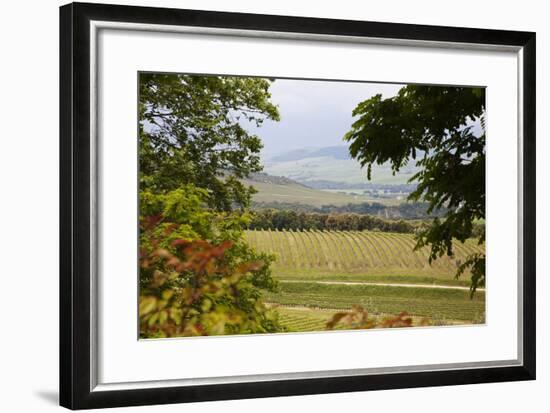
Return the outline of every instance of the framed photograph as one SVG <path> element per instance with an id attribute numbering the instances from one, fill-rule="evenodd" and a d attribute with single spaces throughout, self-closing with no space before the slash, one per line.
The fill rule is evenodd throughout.
<path id="1" fill-rule="evenodd" d="M 74 409 L 281 396 L 535 379 L 535 33 L 172 9 L 73 3 L 60 8 L 60 217 L 60 405 Z"/>

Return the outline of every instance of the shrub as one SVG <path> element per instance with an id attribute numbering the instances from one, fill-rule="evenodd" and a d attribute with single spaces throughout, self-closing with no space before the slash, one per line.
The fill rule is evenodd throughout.
<path id="1" fill-rule="evenodd" d="M 249 217 L 235 212 L 216 212 L 204 207 L 205 191 L 190 184 L 164 194 L 154 194 L 145 191 L 141 193 L 141 211 L 147 214 L 140 217 L 140 336 L 148 338 L 163 337 L 274 332 L 281 330 L 275 313 L 268 310 L 261 300 L 261 289 L 275 291 L 277 286 L 269 267 L 273 259 L 271 255 L 255 251 L 242 240 L 243 228 Z"/>

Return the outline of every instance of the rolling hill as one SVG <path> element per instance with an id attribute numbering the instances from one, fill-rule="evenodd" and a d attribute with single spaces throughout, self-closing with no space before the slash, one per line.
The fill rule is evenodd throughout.
<path id="1" fill-rule="evenodd" d="M 371 181 L 367 180 L 367 171 L 362 169 L 357 161 L 350 158 L 347 146 L 333 146 L 313 149 L 298 149 L 264 159 L 264 169 L 268 174 L 286 177 L 307 185 L 309 181 L 327 181 L 338 187 L 338 182 L 342 188 L 350 184 L 365 184 L 366 188 L 370 184 L 405 184 L 418 171 L 412 162 L 398 173 L 394 175 L 389 164 L 373 166 Z"/>
<path id="2" fill-rule="evenodd" d="M 345 205 L 351 203 L 359 203 L 373 201 L 368 197 L 336 192 L 332 192 L 314 189 L 288 178 L 275 176 L 271 176 L 266 174 L 254 174 L 248 179 L 243 180 L 244 184 L 254 186 L 258 191 L 253 198 L 254 202 L 272 203 L 270 202 L 292 203 L 320 207 L 324 205 Z"/>

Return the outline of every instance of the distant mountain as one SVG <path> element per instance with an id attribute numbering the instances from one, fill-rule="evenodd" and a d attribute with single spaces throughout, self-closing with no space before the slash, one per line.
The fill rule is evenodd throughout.
<path id="1" fill-rule="evenodd" d="M 368 180 L 366 170 L 362 169 L 358 161 L 350 157 L 347 146 L 331 146 L 319 148 L 306 148 L 294 150 L 265 159 L 264 164 L 264 171 L 271 175 L 285 177 L 291 179 L 307 186 L 323 189 L 339 189 L 360 188 L 363 184 L 378 185 L 406 185 L 408 181 L 419 169 L 415 167 L 415 162 L 411 162 L 400 170 L 398 174 L 394 174 L 389 164 L 373 165 L 372 169 L 371 180 Z"/>
<path id="2" fill-rule="evenodd" d="M 268 162 L 281 162 L 294 161 L 308 158 L 329 157 L 335 159 L 351 159 L 348 147 L 346 146 L 331 146 L 329 147 L 306 149 L 307 148 L 290 151 L 267 159 Z"/>

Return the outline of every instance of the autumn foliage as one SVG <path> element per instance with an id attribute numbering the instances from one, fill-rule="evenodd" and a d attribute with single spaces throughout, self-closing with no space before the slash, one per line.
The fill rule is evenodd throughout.
<path id="1" fill-rule="evenodd" d="M 337 328 L 356 329 L 388 328 L 411 327 L 413 326 L 413 318 L 406 312 L 402 312 L 395 316 L 390 316 L 379 318 L 371 316 L 365 308 L 359 305 L 354 305 L 350 311 L 336 313 L 327 323 L 326 327 L 329 331 Z M 424 319 L 420 321 L 420 325 L 429 325 L 428 320 Z"/>
<path id="2" fill-rule="evenodd" d="M 153 247 L 150 251 L 142 250 L 140 256 L 140 266 L 142 277 L 148 281 L 141 291 L 139 307 L 140 319 L 140 335 L 147 338 L 252 333 L 275 331 L 277 327 L 275 318 L 260 300 L 251 283 L 250 276 L 252 272 L 262 269 L 266 264 L 262 261 L 234 264 L 227 256 L 234 243 L 229 240 L 216 245 L 203 240 L 176 239 L 172 241 L 170 249 L 158 247 L 159 240 L 152 240 Z M 172 231 L 168 230 L 166 236 Z"/>

